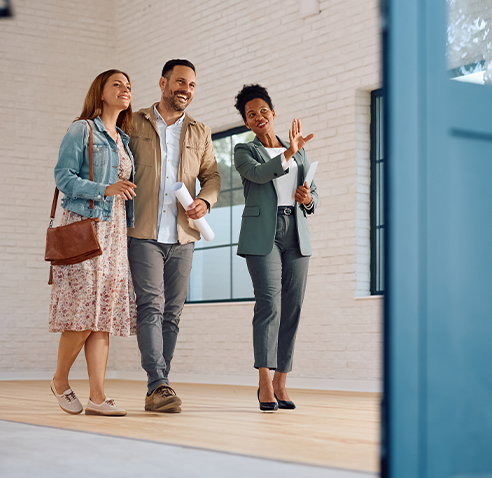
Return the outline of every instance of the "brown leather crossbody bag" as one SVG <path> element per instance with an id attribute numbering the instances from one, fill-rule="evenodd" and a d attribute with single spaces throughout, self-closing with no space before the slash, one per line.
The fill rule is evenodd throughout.
<path id="1" fill-rule="evenodd" d="M 100 220 L 97 218 L 88 218 L 63 226 L 53 227 L 59 192 L 56 186 L 52 205 L 49 226 L 47 230 L 45 256 L 45 260 L 51 262 L 50 271 L 50 276 L 48 284 L 52 285 L 52 265 L 66 265 L 79 263 L 102 254 L 102 250 L 98 240 L 94 223 Z M 93 182 L 93 141 L 92 128 L 89 122 L 87 121 L 90 130 L 89 137 L 89 179 Z M 90 209 L 93 209 L 94 205 L 93 200 L 90 200 Z"/>

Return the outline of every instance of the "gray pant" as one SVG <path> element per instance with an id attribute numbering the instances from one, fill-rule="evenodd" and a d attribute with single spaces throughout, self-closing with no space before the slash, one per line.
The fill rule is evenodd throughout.
<path id="1" fill-rule="evenodd" d="M 142 366 L 148 376 L 148 389 L 149 395 L 159 384 L 169 384 L 168 377 L 179 330 L 179 323 L 187 292 L 188 281 L 192 265 L 194 243 L 182 245 L 178 244 L 165 244 L 152 240 L 139 239 L 128 237 L 128 254 L 131 271 L 136 294 L 137 314 L 137 341 L 141 354 Z"/>
<path id="2" fill-rule="evenodd" d="M 272 252 L 265 256 L 247 255 L 246 259 L 249 272 L 252 280 L 256 302 L 254 310 L 253 327 L 254 364 L 255 368 L 264 367 L 286 373 L 291 371 L 294 347 L 307 280 L 309 257 L 300 255 L 295 217 L 278 214 L 277 219 L 277 226 L 275 240 Z"/>

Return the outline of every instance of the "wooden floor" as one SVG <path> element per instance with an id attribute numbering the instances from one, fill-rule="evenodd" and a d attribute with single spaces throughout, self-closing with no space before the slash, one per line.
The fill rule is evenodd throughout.
<path id="1" fill-rule="evenodd" d="M 143 409 L 146 387 L 144 382 L 119 380 L 106 380 L 106 394 L 128 411 L 127 417 L 96 417 L 83 414 L 74 416 L 64 413 L 58 406 L 47 381 L 0 381 L 0 419 L 163 442 L 325 466 L 377 472 L 379 447 L 379 395 L 374 393 L 290 390 L 291 399 L 296 402 L 297 410 L 280 410 L 274 413 L 263 413 L 259 411 L 255 388 L 250 387 L 217 385 L 172 384 L 183 402 L 181 414 L 146 413 Z M 71 385 L 85 407 L 88 396 L 88 381 L 72 380 Z"/>

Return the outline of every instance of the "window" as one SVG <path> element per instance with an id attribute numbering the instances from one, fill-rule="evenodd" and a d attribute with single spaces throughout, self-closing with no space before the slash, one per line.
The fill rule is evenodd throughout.
<path id="1" fill-rule="evenodd" d="M 385 163 L 383 143 L 383 100 L 382 89 L 371 92 L 371 209 L 370 216 L 371 264 L 371 295 L 384 294 L 384 231 L 385 225 L 383 197 L 384 199 L 384 171 Z"/>
<path id="2" fill-rule="evenodd" d="M 215 233 L 215 237 L 213 241 L 208 242 L 203 239 L 195 243 L 195 249 L 192 269 L 189 281 L 187 303 L 202 302 L 215 302 L 253 300 L 253 290 L 245 259 L 236 255 L 242 213 L 244 206 L 244 198 L 241 178 L 235 169 L 233 157 L 234 147 L 237 143 L 248 142 L 254 138 L 254 134 L 245 127 L 239 127 L 212 135 L 213 144 L 221 180 L 221 190 L 217 202 L 206 216 L 207 221 Z"/>

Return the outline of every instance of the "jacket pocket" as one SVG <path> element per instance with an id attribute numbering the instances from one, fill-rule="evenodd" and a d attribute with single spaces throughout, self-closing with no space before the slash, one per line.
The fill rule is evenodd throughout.
<path id="1" fill-rule="evenodd" d="M 156 152 L 152 138 L 148 137 L 140 136 L 132 136 L 129 146 L 134 158 L 135 167 L 142 166 L 155 166 L 157 162 L 156 157 Z M 158 147 L 160 151 L 160 144 L 156 143 Z"/>
<path id="2" fill-rule="evenodd" d="M 108 165 L 110 160 L 110 153 L 108 145 L 93 144 L 93 160 L 94 180 L 100 182 L 104 182 L 107 178 L 108 169 Z"/>
<path id="3" fill-rule="evenodd" d="M 245 206 L 242 216 L 243 217 L 259 216 L 260 214 L 260 210 L 259 206 Z"/>
<path id="4" fill-rule="evenodd" d="M 183 153 L 181 157 L 182 161 L 182 170 L 184 174 L 191 175 L 196 177 L 199 174 L 201 161 L 205 150 L 205 148 L 198 145 L 187 144 L 184 148 Z"/>
<path id="5" fill-rule="evenodd" d="M 93 159 L 94 165 L 99 164 L 106 164 L 109 158 L 109 148 L 107 145 L 103 144 L 93 144 Z"/>

